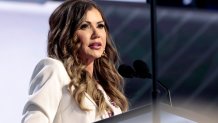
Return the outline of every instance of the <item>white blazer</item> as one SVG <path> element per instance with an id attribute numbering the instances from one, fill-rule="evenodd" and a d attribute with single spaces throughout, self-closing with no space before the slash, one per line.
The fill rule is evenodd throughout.
<path id="1" fill-rule="evenodd" d="M 24 107 L 23 114 L 22 123 L 89 123 L 104 119 L 109 117 L 107 112 L 100 116 L 96 115 L 97 106 L 93 99 L 85 92 L 84 104 L 92 111 L 82 111 L 76 103 L 71 97 L 67 89 L 70 79 L 65 69 L 64 65 L 60 61 L 50 58 L 45 58 L 38 63 L 34 70 L 31 80 L 29 90 L 29 95 L 28 100 Z M 107 103 L 112 109 L 115 115 L 122 113 L 119 107 L 114 107 L 109 101 L 108 97 L 102 87 L 98 85 L 98 87 L 103 93 Z"/>

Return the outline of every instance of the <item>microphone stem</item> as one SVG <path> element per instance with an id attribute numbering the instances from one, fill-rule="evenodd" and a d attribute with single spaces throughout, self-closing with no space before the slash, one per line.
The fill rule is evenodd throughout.
<path id="1" fill-rule="evenodd" d="M 171 93 L 167 86 L 164 85 L 161 81 L 157 80 L 160 85 L 161 86 L 167 91 L 168 99 L 169 99 L 169 103 L 172 108 L 173 105 L 172 104 Z"/>
<path id="2" fill-rule="evenodd" d="M 156 65 L 157 65 L 156 61 L 157 63 L 156 57 L 157 59 L 157 30 L 156 13 L 156 0 L 151 0 L 150 7 L 151 26 L 151 46 L 152 62 L 152 70 L 153 78 L 152 76 L 153 84 L 152 100 L 153 116 L 153 123 L 160 123 L 160 115 L 159 102 L 158 97 L 156 76 L 157 74 L 157 70 Z"/>

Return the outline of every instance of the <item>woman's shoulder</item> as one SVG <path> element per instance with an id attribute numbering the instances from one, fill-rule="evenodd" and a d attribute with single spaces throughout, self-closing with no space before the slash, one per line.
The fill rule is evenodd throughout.
<path id="1" fill-rule="evenodd" d="M 34 70 L 33 74 L 31 78 L 32 78 L 38 74 L 38 73 L 43 72 L 45 74 L 50 74 L 48 73 L 52 74 L 50 73 L 54 74 L 58 74 L 60 76 L 64 77 L 64 76 L 68 78 L 69 77 L 63 63 L 60 60 L 49 57 L 47 57 L 42 59 L 37 63 L 37 64 Z"/>
<path id="2" fill-rule="evenodd" d="M 35 68 L 35 70 L 45 68 L 43 67 L 47 67 L 51 69 L 56 70 L 56 69 L 59 70 L 65 70 L 65 68 L 63 64 L 60 60 L 49 57 L 47 57 L 42 59 L 37 63 L 37 64 Z"/>
<path id="3" fill-rule="evenodd" d="M 46 58 L 41 59 L 38 63 L 37 65 L 42 66 L 50 65 L 51 66 L 55 66 L 64 67 L 63 63 L 60 61 L 60 60 L 49 57 L 44 57 Z"/>

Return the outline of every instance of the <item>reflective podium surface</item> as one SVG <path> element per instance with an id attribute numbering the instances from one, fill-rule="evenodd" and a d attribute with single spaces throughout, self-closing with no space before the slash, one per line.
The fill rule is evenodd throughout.
<path id="1" fill-rule="evenodd" d="M 190 111 L 175 107 L 172 107 L 168 105 L 164 104 L 160 104 L 160 122 L 163 123 L 215 123 L 215 121 L 206 117 Z M 139 107 L 137 108 L 116 116 L 106 119 L 96 122 L 94 123 L 152 123 L 152 106 L 150 105 L 144 105 L 146 106 Z"/>

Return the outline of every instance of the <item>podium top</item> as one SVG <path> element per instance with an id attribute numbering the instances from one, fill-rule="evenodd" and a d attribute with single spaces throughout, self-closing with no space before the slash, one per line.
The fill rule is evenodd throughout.
<path id="1" fill-rule="evenodd" d="M 207 118 L 206 117 L 195 113 L 187 110 L 175 107 L 172 107 L 168 105 L 164 104 L 160 104 L 160 119 L 161 123 L 214 123 L 216 122 L 211 119 Z M 94 123 L 152 123 L 152 105 L 145 105 L 134 109 L 133 109 L 129 111 L 122 114 L 117 115 L 110 118 L 108 118 Z"/>

